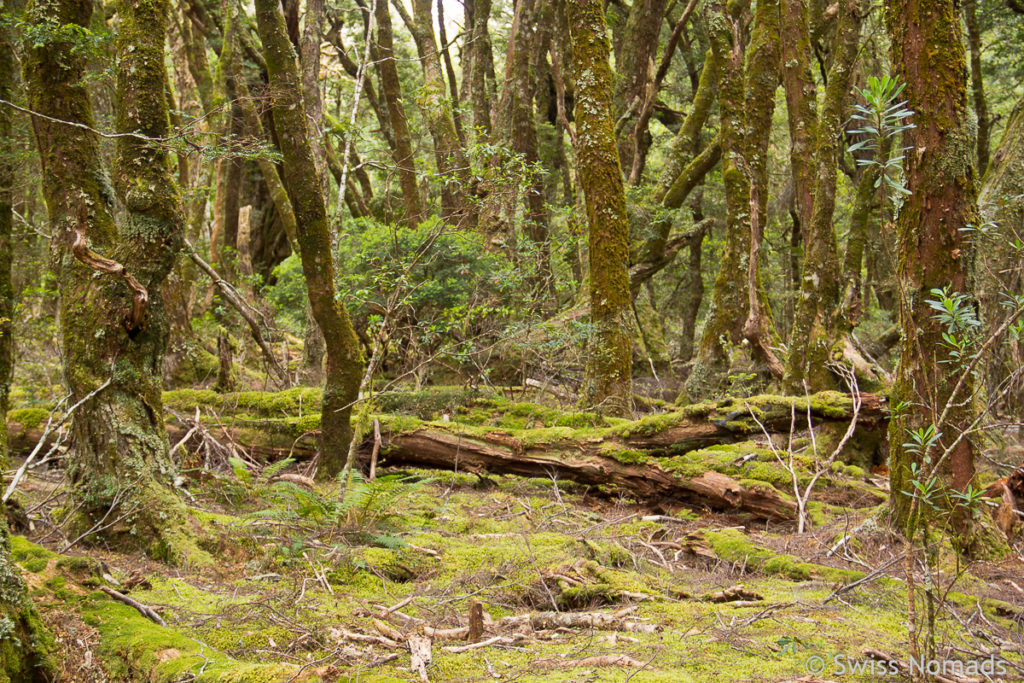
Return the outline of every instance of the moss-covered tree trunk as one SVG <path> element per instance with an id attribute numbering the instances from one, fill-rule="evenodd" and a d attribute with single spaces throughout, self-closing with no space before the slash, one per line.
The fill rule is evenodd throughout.
<path id="1" fill-rule="evenodd" d="M 48 637 L 37 618 L 20 571 L 12 561 L 4 506 L 0 502 L 0 627 L 0 682 L 44 683 L 53 675 L 47 660 Z M 6 420 L 14 362 L 13 318 L 14 296 L 11 280 L 12 255 L 13 193 L 15 174 L 13 136 L 13 109 L 0 104 L 0 414 L 3 418 L 0 428 L 0 470 L 6 470 L 9 464 Z M 15 47 L 12 32 L 5 21 L 0 27 L 0 97 L 8 102 L 17 100 Z M 2 9 L 4 20 L 12 19 L 20 14 L 10 1 L 5 0 Z M 2 488 L 6 490 L 7 482 L 2 482 Z"/>
<path id="2" fill-rule="evenodd" d="M 744 329 L 749 311 L 750 293 L 749 288 L 751 237 L 750 223 L 751 193 L 748 158 L 750 146 L 746 137 L 745 50 L 742 28 L 748 18 L 749 2 L 714 2 L 709 7 L 708 23 L 711 48 L 720 67 L 718 99 L 720 122 L 719 138 L 722 156 L 722 171 L 726 208 L 725 242 L 712 292 L 711 306 L 696 350 L 694 367 L 686 384 L 686 393 L 691 400 L 722 394 L 727 388 L 728 374 L 733 370 L 749 372 L 760 375 L 765 359 L 758 357 L 740 359 L 735 354 L 745 342 Z M 750 356 L 744 348 L 741 355 Z"/>
<path id="3" fill-rule="evenodd" d="M 161 289 L 180 249 L 182 230 L 180 198 L 165 146 L 149 141 L 169 134 L 168 110 L 165 95 L 164 51 L 167 4 L 158 0 L 144 4 L 118 2 L 119 28 L 116 41 L 117 127 L 123 134 L 118 139 L 112 185 L 101 162 L 98 136 L 89 130 L 56 122 L 54 118 L 93 126 L 92 110 L 84 82 L 84 55 L 59 27 L 67 25 L 89 27 L 92 5 L 74 0 L 42 0 L 29 6 L 28 21 L 47 39 L 29 44 L 23 65 L 32 109 L 53 118 L 32 118 L 43 170 L 43 185 L 53 233 L 57 280 L 61 298 L 61 331 L 64 379 L 74 403 L 110 383 L 76 411 L 72 419 L 72 452 L 68 465 L 86 529 L 101 518 L 116 523 L 104 532 L 108 537 L 127 531 L 152 554 L 180 561 L 199 556 L 187 537 L 185 508 L 169 488 L 174 476 L 163 419 L 160 370 L 167 344 L 168 328 Z M 115 192 L 124 210 L 124 224 L 118 227 L 113 217 Z"/>
<path id="4" fill-rule="evenodd" d="M 331 246 L 330 224 L 309 137 L 295 52 L 289 40 L 279 3 L 274 0 L 256 0 L 256 17 L 272 91 L 274 126 L 298 226 L 297 236 L 310 306 L 316 322 L 324 337 L 327 359 L 322 403 L 321 450 L 318 477 L 331 478 L 343 469 L 352 438 L 351 409 L 358 396 L 363 364 L 359 343 L 347 311 L 335 296 L 335 272 Z"/>
<path id="5" fill-rule="evenodd" d="M 760 284 L 760 253 L 767 222 L 767 203 L 769 191 L 768 164 L 769 143 L 775 106 L 775 94 L 779 84 L 779 5 L 777 0 L 760 0 L 757 5 L 750 42 L 747 51 L 744 78 L 744 128 L 746 173 L 749 181 L 749 253 L 747 261 L 747 316 L 743 326 L 743 335 L 757 354 L 767 362 L 772 373 L 777 376 L 782 369 L 772 348 L 777 337 L 772 317 L 766 304 L 762 303 L 764 296 Z"/>
<path id="6" fill-rule="evenodd" d="M 400 0 L 393 0 L 393 5 L 402 17 L 415 42 L 423 73 L 424 83 L 418 98 L 418 103 L 434 144 L 434 151 L 438 172 L 442 179 L 441 189 L 442 203 L 441 215 L 444 220 L 463 227 L 470 227 L 475 224 L 475 210 L 468 197 L 470 174 L 469 160 L 459 139 L 452 110 L 452 103 L 447 94 L 440 56 L 434 32 L 433 5 L 434 0 L 413 0 L 411 17 Z"/>
<path id="7" fill-rule="evenodd" d="M 609 64 L 609 46 L 602 2 L 598 0 L 567 0 L 566 6 L 576 81 L 576 153 L 579 181 L 585 197 L 589 230 L 589 296 L 593 331 L 590 339 L 587 375 L 587 401 L 591 407 L 612 414 L 627 414 L 631 409 L 632 332 L 628 269 L 629 251 L 629 226 L 626 212 L 624 188 L 615 140 L 612 104 L 612 74 Z"/>
<path id="8" fill-rule="evenodd" d="M 377 66 L 380 75 L 383 94 L 386 102 L 389 119 L 394 138 L 393 159 L 397 167 L 405 213 L 405 222 L 411 228 L 415 228 L 424 218 L 423 210 L 416 173 L 416 167 L 406 113 L 404 108 L 402 91 L 394 55 L 391 15 L 386 1 L 378 0 L 375 7 L 377 54 Z"/>
<path id="9" fill-rule="evenodd" d="M 667 0 L 634 0 L 630 7 L 623 33 L 622 43 L 616 59 L 616 70 L 617 76 L 614 97 L 616 122 L 619 133 L 617 142 L 622 170 L 629 174 L 634 165 L 634 152 L 641 158 L 636 161 L 641 171 L 652 140 L 647 130 L 637 130 L 639 115 L 648 87 L 654 79 L 654 71 L 651 67 L 656 60 L 661 26 L 665 17 Z"/>
<path id="10" fill-rule="evenodd" d="M 813 164 L 810 168 L 814 181 L 814 197 L 810 220 L 805 231 L 804 258 L 801 271 L 801 285 L 791 332 L 785 382 L 789 391 L 802 392 L 805 381 L 813 391 L 831 388 L 836 383 L 827 366 L 833 344 L 847 329 L 840 314 L 840 271 L 835 230 L 833 222 L 836 201 L 837 167 L 843 153 L 845 109 L 859 46 L 860 28 L 866 9 L 863 0 L 844 0 L 840 4 L 836 36 L 833 42 L 833 57 L 828 73 L 828 83 L 815 137 L 817 144 Z"/>
<path id="11" fill-rule="evenodd" d="M 790 139 L 790 163 L 794 186 L 794 201 L 798 222 L 802 232 L 806 232 L 810 223 L 814 197 L 813 156 L 817 147 L 815 140 L 818 125 L 816 105 L 817 101 L 816 88 L 812 65 L 811 39 L 806 7 L 803 0 L 780 0 L 780 54 L 782 77 L 787 104 L 787 116 Z"/>
<path id="12" fill-rule="evenodd" d="M 923 466 L 923 454 L 907 447 L 909 430 L 933 426 L 941 436 L 931 458 L 948 448 L 952 449 L 944 470 L 947 483 L 962 491 L 974 478 L 974 448 L 971 437 L 960 438 L 974 416 L 973 380 L 948 362 L 950 358 L 942 337 L 946 327 L 936 320 L 926 300 L 935 298 L 932 290 L 948 287 L 952 291 L 972 295 L 972 244 L 964 226 L 977 224 L 974 133 L 968 102 L 968 73 L 957 4 L 952 0 L 892 0 L 886 14 L 891 40 L 891 61 L 900 78 L 906 81 L 905 95 L 915 128 L 904 133 L 904 143 L 909 149 L 905 167 L 909 192 L 898 216 L 897 231 L 898 276 L 900 281 L 899 322 L 902 332 L 899 366 L 890 402 L 899 408 L 890 425 L 890 471 L 892 512 L 897 526 L 907 531 L 911 506 L 911 465 Z M 956 396 L 953 388 L 964 377 Z"/>

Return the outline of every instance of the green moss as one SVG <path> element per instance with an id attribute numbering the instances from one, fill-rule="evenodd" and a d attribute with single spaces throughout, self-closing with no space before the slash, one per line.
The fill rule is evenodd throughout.
<path id="1" fill-rule="evenodd" d="M 257 664 L 235 660 L 200 642 L 168 628 L 161 627 L 148 620 L 131 607 L 112 600 L 103 593 L 89 594 L 83 603 L 81 613 L 86 623 L 98 629 L 100 636 L 99 650 L 112 673 L 119 680 L 141 680 L 164 683 L 180 680 L 184 677 L 197 682 L 215 683 L 281 683 L 300 672 L 297 666 L 285 664 Z M 294 680 L 308 682 L 320 679 L 314 673 L 307 673 Z"/>
<path id="2" fill-rule="evenodd" d="M 7 419 L 9 423 L 14 423 L 19 425 L 25 430 L 33 430 L 41 428 L 45 424 L 51 412 L 45 408 L 33 407 L 35 408 L 21 408 L 12 410 L 7 413 Z"/>
<path id="3" fill-rule="evenodd" d="M 826 580 L 847 583 L 863 577 L 863 572 L 835 568 L 804 562 L 794 556 L 786 554 L 779 554 L 775 551 L 755 545 L 741 531 L 729 529 L 715 532 L 709 531 L 702 534 L 717 555 L 726 561 L 741 564 L 769 575 L 777 575 L 796 580 L 806 580 L 812 578 L 821 578 Z"/>

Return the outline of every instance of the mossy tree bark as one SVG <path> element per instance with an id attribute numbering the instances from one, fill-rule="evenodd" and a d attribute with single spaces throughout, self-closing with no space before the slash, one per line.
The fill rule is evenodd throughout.
<path id="1" fill-rule="evenodd" d="M 747 22 L 749 2 L 716 2 L 709 6 L 709 41 L 720 70 L 718 100 L 721 125 L 719 133 L 722 157 L 722 172 L 726 205 L 725 245 L 712 292 L 711 306 L 696 351 L 696 362 L 686 385 L 686 393 L 691 400 L 720 395 L 727 389 L 727 376 L 740 359 L 733 353 L 739 349 L 746 360 L 744 370 L 754 375 L 764 375 L 769 368 L 777 366 L 758 344 L 753 350 L 746 345 L 745 327 L 751 310 L 751 297 L 758 297 L 758 308 L 764 308 L 759 285 L 752 292 L 749 283 L 758 281 L 756 264 L 749 262 L 752 254 L 750 156 L 758 153 L 748 140 L 747 105 L 747 64 L 742 26 Z M 765 83 L 777 83 L 777 72 L 761 58 L 771 51 L 771 27 L 776 24 L 767 10 L 755 14 L 755 26 L 752 33 L 759 41 L 758 52 L 754 52 L 750 64 L 752 93 L 764 91 Z M 769 76 L 766 82 L 758 68 L 767 68 Z M 752 122 L 764 117 L 752 112 Z M 761 198 L 755 197 L 754 206 L 760 206 Z"/>
<path id="2" fill-rule="evenodd" d="M 747 316 L 743 326 L 743 336 L 767 363 L 772 374 L 778 376 L 783 370 L 772 348 L 777 336 L 770 311 L 762 301 L 764 297 L 760 284 L 760 253 L 767 222 L 768 176 L 768 154 L 772 119 L 775 109 L 775 94 L 779 84 L 779 5 L 777 0 L 760 0 L 757 4 L 750 41 L 747 51 L 744 78 L 745 152 L 746 172 L 749 182 L 749 253 L 747 261 Z"/>
<path id="3" fill-rule="evenodd" d="M 100 158 L 98 136 L 90 130 L 34 116 L 33 125 L 43 168 L 43 187 L 53 231 L 61 309 L 63 374 L 74 404 L 109 381 L 108 387 L 86 402 L 72 415 L 72 453 L 69 470 L 87 527 L 100 518 L 122 521 L 103 532 L 111 536 L 128 530 L 152 555 L 180 561 L 201 556 L 187 537 L 185 508 L 169 488 L 174 475 L 163 418 L 160 371 L 169 332 L 161 290 L 180 248 L 183 228 L 180 201 L 165 146 L 150 141 L 170 134 L 165 92 L 164 51 L 167 4 L 159 0 L 137 4 L 124 0 L 117 7 L 120 24 L 116 42 L 117 126 L 120 131 L 112 187 Z M 28 47 L 23 65 L 32 109 L 53 118 L 93 126 L 92 110 L 84 83 L 84 57 L 59 26 L 89 26 L 92 4 L 75 0 L 41 0 L 30 5 L 27 19 L 48 39 Z M 119 229 L 113 218 L 115 191 L 124 208 L 125 222 Z"/>
<path id="4" fill-rule="evenodd" d="M 298 227 L 297 237 L 312 315 L 323 334 L 327 359 L 322 402 L 321 449 L 318 477 L 331 479 L 343 469 L 352 438 L 351 409 L 358 396 L 363 364 L 359 343 L 347 311 L 335 297 L 335 274 L 328 214 L 310 143 L 295 52 L 289 40 L 283 16 L 276 0 L 256 0 L 256 17 L 274 99 L 272 103 L 275 133 L 282 156 Z"/>
<path id="5" fill-rule="evenodd" d="M 0 625 L 4 629 L 0 641 L 0 681 L 25 681 L 29 683 L 42 683 L 52 678 L 47 659 L 48 637 L 38 619 L 20 572 L 11 559 L 8 531 L 4 506 L 0 503 Z M 4 418 L 0 428 L 0 471 L 8 467 L 8 440 L 6 421 L 14 362 L 13 318 L 14 296 L 11 280 L 12 254 L 13 192 L 15 177 L 13 138 L 13 109 L 0 104 L 0 415 Z M 17 100 L 16 64 L 14 38 L 6 23 L 0 27 L 0 98 L 10 102 Z M 21 9 L 6 0 L 1 7 L 5 18 L 18 16 Z"/>
<path id="6" fill-rule="evenodd" d="M 411 34 L 416 45 L 424 77 L 423 86 L 417 101 L 434 143 L 434 151 L 438 172 L 442 179 L 441 191 L 442 201 L 441 215 L 443 220 L 461 227 L 472 227 L 476 221 L 476 213 L 468 195 L 470 184 L 470 167 L 468 158 L 460 141 L 452 110 L 452 103 L 447 94 L 440 56 L 433 28 L 434 22 L 432 9 L 434 0 L 413 0 L 411 17 L 400 0 L 392 0 L 393 7 L 399 13 Z"/>
<path id="7" fill-rule="evenodd" d="M 836 201 L 837 167 L 843 153 L 845 109 L 859 46 L 860 28 L 866 9 L 864 0 L 843 0 L 840 6 L 832 59 L 828 74 L 826 91 L 815 137 L 817 146 L 810 171 L 814 179 L 813 207 L 805 233 L 804 259 L 801 271 L 801 284 L 789 346 L 789 353 L 784 383 L 789 391 L 802 392 L 805 381 L 811 390 L 821 390 L 834 387 L 835 381 L 827 366 L 834 342 L 849 329 L 840 311 L 840 272 L 836 237 L 833 222 Z"/>
<path id="8" fill-rule="evenodd" d="M 610 414 L 627 414 L 631 409 L 632 329 L 628 270 L 629 252 L 629 227 L 626 211 L 624 187 L 615 140 L 612 104 L 612 74 L 609 64 L 609 44 L 602 2 L 598 0 L 567 0 L 566 7 L 576 80 L 576 153 L 579 181 L 584 193 L 589 227 L 589 298 L 593 332 L 590 340 L 587 373 L 587 402 L 594 408 Z"/>
<path id="9" fill-rule="evenodd" d="M 814 183 L 812 160 L 817 147 L 815 140 L 818 125 L 816 86 L 812 66 L 811 40 L 806 7 L 803 0 L 780 0 L 780 54 L 782 77 L 787 104 L 787 117 L 790 136 L 790 161 L 794 186 L 794 200 L 798 222 L 802 232 L 806 232 L 810 223 L 814 197 L 813 193 Z"/>
<path id="10" fill-rule="evenodd" d="M 417 178 L 415 161 L 406 113 L 404 108 L 402 91 L 394 55 L 392 24 L 387 2 L 383 0 L 377 0 L 375 7 L 377 55 L 377 66 L 380 75 L 383 95 L 387 105 L 388 116 L 394 139 L 393 159 L 397 168 L 405 212 L 405 222 L 411 228 L 417 227 L 424 217 Z"/>
<path id="11" fill-rule="evenodd" d="M 886 17 L 891 39 L 891 62 L 906 86 L 904 93 L 916 127 L 904 133 L 904 143 L 909 149 L 905 165 L 909 194 L 904 201 L 897 223 L 898 278 L 900 282 L 899 321 L 902 332 L 899 367 L 890 402 L 898 408 L 889 428 L 891 504 L 894 520 L 900 530 L 912 530 L 916 521 L 910 518 L 912 465 L 924 466 L 923 454 L 905 447 L 908 431 L 933 426 L 941 436 L 931 458 L 951 448 L 943 480 L 957 490 L 964 490 L 974 479 L 973 440 L 963 434 L 975 415 L 972 377 L 954 369 L 942 339 L 945 327 L 937 321 L 925 300 L 935 298 L 932 289 L 948 287 L 955 292 L 972 295 L 972 243 L 964 227 L 977 224 L 974 133 L 969 114 L 967 65 L 961 33 L 961 18 L 954 0 L 895 0 L 888 5 Z"/>

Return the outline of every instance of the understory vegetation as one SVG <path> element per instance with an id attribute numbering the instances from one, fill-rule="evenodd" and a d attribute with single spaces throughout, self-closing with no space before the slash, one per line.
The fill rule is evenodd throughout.
<path id="1" fill-rule="evenodd" d="M 0 415 L 0 683 L 276 683 L 354 681 L 934 681 L 1024 681 L 1024 60 L 1024 2 L 1006 0 L 5 0 L 0 5 Z"/>

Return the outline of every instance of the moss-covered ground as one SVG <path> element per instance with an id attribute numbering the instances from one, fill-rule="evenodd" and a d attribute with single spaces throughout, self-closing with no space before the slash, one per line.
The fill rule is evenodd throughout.
<path id="1" fill-rule="evenodd" d="M 430 681 L 806 681 L 808 660 L 825 658 L 824 680 L 879 680 L 868 673 L 839 675 L 834 661 L 864 660 L 866 649 L 908 659 L 903 542 L 886 530 L 884 481 L 855 466 L 836 463 L 809 508 L 810 532 L 797 536 L 794 526 L 631 499 L 552 479 L 386 468 L 375 483 L 354 478 L 343 501 L 337 484 L 308 486 L 300 477 L 274 481 L 277 474 L 301 474 L 303 463 L 259 473 L 255 464 L 187 479 L 191 528 L 206 530 L 197 543 L 215 561 L 175 567 L 84 540 L 61 552 L 68 539 L 59 525 L 68 503 L 59 471 L 32 474 L 15 496 L 33 524 L 12 536 L 12 553 L 53 636 L 68 681 L 242 682 L 421 680 L 410 668 L 409 635 L 432 637 L 433 660 L 424 670 Z M 964 567 L 940 552 L 940 567 L 960 575 L 935 623 L 940 654 L 965 660 L 994 651 L 1021 666 L 1024 565 L 1017 554 Z M 402 419 L 526 434 L 561 429 L 605 434 L 631 423 L 450 390 L 435 390 L 387 407 L 406 407 Z M 318 394 L 305 389 L 271 395 L 168 392 L 168 408 L 184 415 L 215 404 L 217 419 L 304 420 L 317 418 Z M 763 439 L 658 457 L 662 466 L 687 471 L 719 470 L 748 484 L 791 490 L 791 479 Z M 525 628 L 513 618 L 543 612 L 619 615 L 621 627 Z M 470 606 L 477 600 L 484 608 L 488 646 L 462 651 Z M 157 611 L 167 625 L 161 627 L 103 591 L 110 587 Z M 806 482 L 810 454 L 801 441 L 794 448 L 799 480 Z M 652 457 L 609 445 L 609 455 L 621 459 Z M 742 596 L 723 602 L 716 594 L 741 584 Z M 707 414 L 719 405 L 683 409 Z M 864 581 L 830 599 L 838 588 Z"/>
<path id="2" fill-rule="evenodd" d="M 335 489 L 257 483 L 241 505 L 226 505 L 223 484 L 194 492 L 197 518 L 211 531 L 206 546 L 222 548 L 217 568 L 177 568 L 96 548 L 61 555 L 22 537 L 13 538 L 13 556 L 27 577 L 32 594 L 59 641 L 77 637 L 108 681 L 168 681 L 417 680 L 406 649 L 357 639 L 350 634 L 381 636 L 375 618 L 392 605 L 403 605 L 387 624 L 402 634 L 465 626 L 471 600 L 479 600 L 492 620 L 542 611 L 598 611 L 610 614 L 632 607 L 629 618 L 656 627 L 652 632 L 567 628 L 535 632 L 516 641 L 460 653 L 443 649 L 467 644 L 459 640 L 435 640 L 430 680 L 619 681 L 674 681 L 785 680 L 802 676 L 808 657 L 859 656 L 869 647 L 906 658 L 905 600 L 898 571 L 824 604 L 834 589 L 864 576 L 867 569 L 897 551 L 900 544 L 869 521 L 850 548 L 827 557 L 837 535 L 878 513 L 868 509 L 842 522 L 834 518 L 802 538 L 786 528 L 744 527 L 734 519 L 662 510 L 649 521 L 652 512 L 627 500 L 605 501 L 553 481 L 413 471 L 404 478 L 353 484 L 357 500 L 338 506 Z M 1010 618 L 1022 608 L 988 600 L 989 582 L 962 579 L 964 615 L 981 608 L 994 629 L 1016 632 Z M 159 611 L 168 626 L 160 627 L 100 590 L 108 585 Z M 716 603 L 705 598 L 739 582 L 761 599 Z M 599 666 L 586 658 L 624 654 L 645 667 Z M 964 646 L 964 638 L 944 619 L 943 641 Z M 68 666 L 80 648 L 67 650 Z"/>

